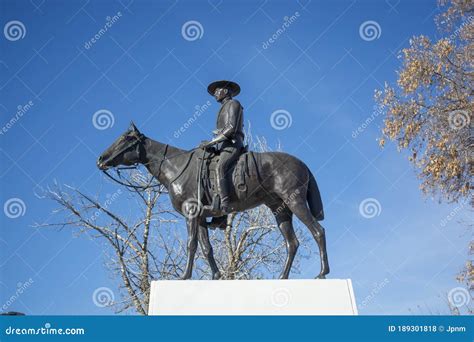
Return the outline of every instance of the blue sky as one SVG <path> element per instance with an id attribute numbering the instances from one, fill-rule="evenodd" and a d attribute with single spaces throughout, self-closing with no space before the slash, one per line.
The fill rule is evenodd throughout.
<path id="1" fill-rule="evenodd" d="M 423 34 L 435 37 L 434 15 L 438 12 L 435 1 L 242 1 L 238 4 L 228 1 L 24 1 L 2 0 L 0 10 L 2 28 L 13 20 L 22 22 L 20 37 L 4 34 L 0 38 L 0 125 L 6 128 L 1 135 L 1 204 L 18 197 L 25 205 L 24 215 L 12 219 L 2 212 L 0 242 L 0 305 L 15 293 L 18 284 L 33 279 L 33 283 L 8 309 L 34 314 L 111 314 L 112 310 L 95 306 L 91 298 L 95 289 L 104 286 L 116 289 L 117 283 L 104 268 L 101 246 L 84 237 L 76 238 L 70 230 L 38 230 L 31 227 L 31 223 L 48 221 L 54 205 L 34 194 L 55 180 L 77 186 L 86 192 L 95 192 L 101 185 L 107 191 L 116 191 L 116 186 L 106 181 L 95 165 L 96 158 L 133 120 L 147 136 L 185 148 L 193 148 L 212 131 L 218 107 L 206 93 L 206 84 L 217 79 L 233 79 L 243 87 L 239 98 L 245 109 L 245 119 L 251 123 L 253 133 L 266 137 L 270 145 L 281 144 L 284 150 L 304 160 L 316 176 L 323 198 L 332 278 L 352 278 L 361 314 L 398 314 L 446 312 L 445 294 L 458 285 L 453 278 L 466 260 L 468 233 L 461 223 L 462 213 L 443 225 L 444 220 L 456 206 L 441 204 L 435 199 L 424 198 L 418 189 L 418 180 L 404 153 L 398 153 L 390 142 L 383 151 L 377 144 L 383 116 L 374 114 L 373 90 L 396 80 L 397 54 L 412 35 Z M 380 204 L 379 214 L 371 219 L 360 215 L 359 204 L 367 198 L 375 198 Z M 209 99 L 212 105 L 178 138 L 175 133 L 192 115 L 196 106 L 205 105 Z M 97 129 L 93 123 L 93 114 L 101 110 L 112 112 L 114 123 L 106 129 Z M 291 117 L 291 125 L 283 129 L 274 129 L 270 117 L 276 110 L 285 110 Z M 319 260 L 304 263 L 300 278 L 313 277 L 319 270 Z M 360 26 L 369 21 L 376 21 L 376 37 L 360 35 Z M 197 37 L 183 35 L 182 27 L 191 20 L 199 23 Z M 20 107 L 31 102 L 29 109 L 12 125 L 6 126 Z M 355 138 L 353 132 L 371 116 L 375 119 Z M 115 14 L 116 18 L 105 33 L 99 34 L 106 24 Z M 286 17 L 292 22 L 281 32 Z"/>

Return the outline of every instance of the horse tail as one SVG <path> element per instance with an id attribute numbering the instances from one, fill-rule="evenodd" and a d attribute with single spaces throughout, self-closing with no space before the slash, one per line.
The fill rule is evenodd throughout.
<path id="1" fill-rule="evenodd" d="M 318 186 L 316 180 L 311 172 L 308 167 L 309 181 L 307 191 L 307 197 L 308 205 L 312 214 L 316 220 L 320 221 L 324 219 L 324 215 L 323 206 Z"/>

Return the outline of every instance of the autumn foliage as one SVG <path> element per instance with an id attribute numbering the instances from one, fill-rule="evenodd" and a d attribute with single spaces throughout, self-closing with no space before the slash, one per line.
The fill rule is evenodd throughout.
<path id="1" fill-rule="evenodd" d="M 449 201 L 468 199 L 473 186 L 470 180 L 472 173 L 472 126 L 474 86 L 474 1 L 468 0 L 441 1 L 440 6 L 448 5 L 447 9 L 437 17 L 437 24 L 442 38 L 436 41 L 424 36 L 413 37 L 408 47 L 402 50 L 399 57 L 402 61 L 396 86 L 385 85 L 384 90 L 376 90 L 375 98 L 380 108 L 386 115 L 380 144 L 384 146 L 386 138 L 397 142 L 399 150 L 410 149 L 410 159 L 418 170 L 421 181 L 421 189 L 426 193 L 439 195 Z"/>

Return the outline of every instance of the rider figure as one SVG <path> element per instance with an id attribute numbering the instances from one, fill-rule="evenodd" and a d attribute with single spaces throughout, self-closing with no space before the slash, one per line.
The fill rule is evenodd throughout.
<path id="1" fill-rule="evenodd" d="M 220 197 L 221 211 L 225 214 L 229 214 L 232 208 L 229 208 L 230 196 L 230 180 L 227 174 L 233 162 L 238 158 L 242 151 L 244 142 L 243 121 L 243 108 L 239 102 L 232 98 L 240 93 L 240 87 L 236 82 L 222 80 L 211 83 L 208 87 L 208 91 L 210 95 L 215 97 L 217 102 L 221 103 L 221 107 L 217 116 L 216 130 L 213 131 L 215 137 L 210 141 L 203 141 L 199 147 L 204 149 L 214 145 L 220 156 L 217 168 L 217 186 Z"/>

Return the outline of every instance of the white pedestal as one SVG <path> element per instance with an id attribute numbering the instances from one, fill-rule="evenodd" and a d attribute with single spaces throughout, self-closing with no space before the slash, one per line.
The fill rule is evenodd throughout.
<path id="1" fill-rule="evenodd" d="M 293 280 L 178 280 L 152 281 L 151 288 L 149 315 L 357 315 L 357 310 L 351 279 L 300 280 Z"/>

